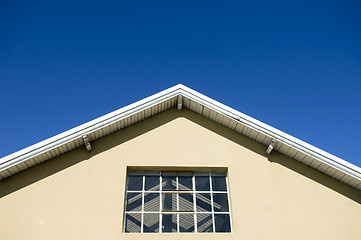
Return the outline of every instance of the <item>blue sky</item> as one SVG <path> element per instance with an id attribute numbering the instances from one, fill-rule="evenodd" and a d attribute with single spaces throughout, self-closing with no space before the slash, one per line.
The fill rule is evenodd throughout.
<path id="1" fill-rule="evenodd" d="M 0 158 L 7 155 L 177 84 L 181 83 L 212 98 L 361 167 L 359 152 L 361 126 L 361 5 L 359 1 L 241 1 L 232 2 L 210 1 L 103 1 L 16 1 L 0 1 Z"/>

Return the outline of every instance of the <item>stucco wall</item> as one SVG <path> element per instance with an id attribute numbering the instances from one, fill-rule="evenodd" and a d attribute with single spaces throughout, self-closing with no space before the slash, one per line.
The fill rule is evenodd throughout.
<path id="1" fill-rule="evenodd" d="M 306 166 L 275 152 L 268 157 L 265 153 L 266 147 L 185 109 L 180 113 L 173 109 L 91 143 L 93 151 L 87 152 L 84 148 L 80 148 L 18 174 L 0 182 L 0 240 L 19 239 L 105 239 L 109 240 L 122 239 L 255 239 L 361 239 L 361 194 L 355 190 Z M 226 234 L 122 234 L 126 171 L 128 166 L 157 167 L 167 166 L 190 167 L 228 167 L 228 179 L 230 192 L 232 227 L 233 232 Z"/>

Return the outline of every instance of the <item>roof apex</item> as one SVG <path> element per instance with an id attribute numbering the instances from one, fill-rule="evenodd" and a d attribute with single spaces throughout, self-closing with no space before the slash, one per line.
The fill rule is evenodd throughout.
<path id="1" fill-rule="evenodd" d="M 182 105 L 187 108 L 253 139 L 268 147 L 272 142 L 276 141 L 274 149 L 294 159 L 310 166 L 351 186 L 361 190 L 361 168 L 298 139 L 229 107 L 191 89 L 182 84 L 178 84 L 172 87 L 88 122 L 28 147 L 0 159 L 0 180 L 15 174 L 27 168 L 48 160 L 61 154 L 76 148 L 84 144 L 83 136 L 87 136 L 90 141 L 100 138 L 113 132 L 159 113 L 177 105 L 178 97 L 182 96 Z M 134 120 L 130 120 L 132 116 L 138 116 Z M 119 125 L 123 127 L 115 127 Z"/>

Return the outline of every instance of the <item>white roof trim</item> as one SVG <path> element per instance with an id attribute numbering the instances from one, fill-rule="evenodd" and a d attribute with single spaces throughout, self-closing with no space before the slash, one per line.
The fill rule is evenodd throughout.
<path id="1" fill-rule="evenodd" d="M 234 119 L 238 120 L 245 125 L 251 128 L 272 138 L 276 138 L 278 142 L 281 142 L 297 150 L 307 154 L 317 159 L 326 164 L 334 167 L 348 174 L 356 177 L 361 180 L 361 168 L 358 167 L 346 161 L 320 149 L 305 142 L 292 136 L 255 119 L 229 107 L 197 92 L 184 86 L 183 87 L 182 95 L 195 100 L 201 104 L 222 114 Z"/>
<path id="2" fill-rule="evenodd" d="M 163 101 L 168 98 L 172 95 L 177 93 L 177 91 L 179 95 L 179 84 L 173 87 L 161 92 L 134 103 L 110 113 L 100 117 L 74 128 L 57 135 L 21 150 L 0 159 L 0 171 L 8 168 L 20 162 L 49 150 L 83 136 L 112 123 L 123 118 L 130 116 L 137 112 Z"/>
<path id="3" fill-rule="evenodd" d="M 306 155 L 334 169 L 338 172 L 344 173 L 353 179 L 345 183 L 354 186 L 361 191 L 361 168 L 354 165 L 337 157 L 283 132 L 255 119 L 216 101 L 185 86 L 181 84 L 175 86 L 134 103 L 67 131 L 45 140 L 19 151 L 4 157 L 0 159 L 0 179 L 10 176 L 22 170 L 21 164 L 29 160 L 37 157 L 43 154 L 49 154 L 51 157 L 50 151 L 66 145 L 80 138 L 84 135 L 88 135 L 136 114 L 163 103 L 169 101 L 173 98 L 177 99 L 179 95 L 210 109 L 228 118 L 272 139 L 276 139 L 278 143 L 283 143 L 298 152 Z M 174 107 L 177 101 L 175 99 Z M 49 157 L 46 160 L 53 158 Z"/>

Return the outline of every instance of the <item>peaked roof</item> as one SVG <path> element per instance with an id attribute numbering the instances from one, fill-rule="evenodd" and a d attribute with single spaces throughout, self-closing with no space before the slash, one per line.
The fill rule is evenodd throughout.
<path id="1" fill-rule="evenodd" d="M 202 115 L 220 124 L 252 139 L 266 146 L 264 151 L 268 150 L 268 153 L 273 149 L 285 155 L 328 175 L 361 191 L 361 168 L 354 165 L 324 151 L 274 128 L 270 126 L 222 104 L 179 83 L 175 86 L 98 118 L 38 143 L 0 159 L 0 180 L 11 176 L 30 167 L 41 163 L 85 144 L 91 147 L 87 143 L 107 135 L 173 107 L 180 109 L 184 107 Z"/>

